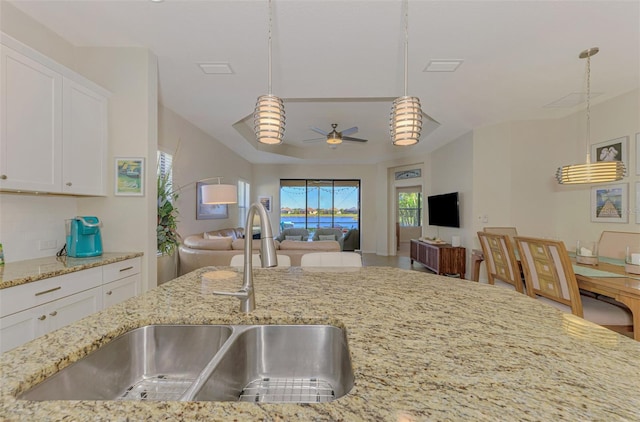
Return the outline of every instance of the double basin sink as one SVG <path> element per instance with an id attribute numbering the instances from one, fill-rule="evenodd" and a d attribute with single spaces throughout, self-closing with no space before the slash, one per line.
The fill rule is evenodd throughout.
<path id="1" fill-rule="evenodd" d="M 242 401 L 280 403 L 310 403 L 331 401 L 348 393 L 352 389 L 354 379 L 346 336 L 342 329 L 326 325 L 149 325 L 127 332 L 23 393 L 17 398 L 28 400 L 127 400 Z"/>

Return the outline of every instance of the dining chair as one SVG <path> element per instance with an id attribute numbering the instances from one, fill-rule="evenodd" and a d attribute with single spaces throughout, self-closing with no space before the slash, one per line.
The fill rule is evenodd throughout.
<path id="1" fill-rule="evenodd" d="M 521 293 L 524 293 L 524 286 L 522 280 L 520 268 L 515 256 L 511 240 L 506 234 L 496 234 L 480 231 L 478 235 L 485 259 L 489 284 L 511 288 Z"/>
<path id="2" fill-rule="evenodd" d="M 301 258 L 301 267 L 362 267 L 362 259 L 360 254 L 353 252 L 318 252 L 305 254 Z"/>
<path id="3" fill-rule="evenodd" d="M 286 268 L 291 266 L 291 261 L 289 256 L 277 254 L 277 267 Z M 238 267 L 244 267 L 244 254 L 237 254 L 239 255 L 234 255 L 231 259 L 229 266 Z M 259 254 L 252 254 L 252 267 L 261 267 L 261 259 Z"/>
<path id="4" fill-rule="evenodd" d="M 483 230 L 485 233 L 496 234 L 500 234 L 507 235 L 511 241 L 514 251 L 517 257 L 518 252 L 517 251 L 517 247 L 514 238 L 518 235 L 516 227 L 509 227 L 505 226 L 503 227 L 484 227 Z"/>
<path id="5" fill-rule="evenodd" d="M 562 241 L 516 236 L 515 239 L 518 245 L 522 267 L 525 275 L 526 291 L 528 295 L 565 312 L 570 313 L 620 333 L 627 333 L 633 330 L 633 324 L 632 315 L 628 308 L 592 298 L 588 296 L 580 295 L 576 278 L 566 247 Z"/>

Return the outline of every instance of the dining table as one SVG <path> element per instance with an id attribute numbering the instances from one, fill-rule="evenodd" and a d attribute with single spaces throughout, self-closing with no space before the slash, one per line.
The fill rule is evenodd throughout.
<path id="1" fill-rule="evenodd" d="M 640 342 L 640 274 L 626 273 L 624 260 L 603 257 L 599 257 L 597 265 L 580 264 L 575 262 L 575 257 L 570 253 L 574 271 L 579 289 L 610 297 L 627 306 L 633 315 L 633 338 Z M 480 266 L 484 259 L 483 251 L 478 249 L 472 249 L 472 280 L 478 282 L 479 280 Z"/>

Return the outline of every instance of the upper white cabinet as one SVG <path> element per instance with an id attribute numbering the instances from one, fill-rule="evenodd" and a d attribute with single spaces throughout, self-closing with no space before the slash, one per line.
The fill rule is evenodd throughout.
<path id="1" fill-rule="evenodd" d="M 0 44 L 1 52 L 1 69 L 0 98 L 2 102 L 0 117 L 0 187 L 9 189 L 54 192 L 61 190 L 62 136 L 62 76 L 44 65 Z"/>
<path id="2" fill-rule="evenodd" d="M 81 76 L 9 37 L 2 35 L 0 47 L 0 102 L 0 189 L 45 192 L 79 195 L 106 195 L 106 187 L 108 92 Z"/>
<path id="3" fill-rule="evenodd" d="M 63 144 L 62 189 L 64 193 L 83 195 L 105 194 L 107 130 L 107 99 L 91 90 L 65 77 L 63 83 Z"/>

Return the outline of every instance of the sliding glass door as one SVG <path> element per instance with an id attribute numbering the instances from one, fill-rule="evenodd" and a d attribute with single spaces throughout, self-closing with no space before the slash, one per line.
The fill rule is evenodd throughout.
<path id="1" fill-rule="evenodd" d="M 352 228 L 359 229 L 360 219 L 360 180 L 304 179 L 282 179 L 280 191 L 281 216 L 280 221 L 281 230 L 287 228 L 305 228 L 312 233 L 318 228 L 327 228 L 334 227 L 341 228 L 345 232 Z"/>

